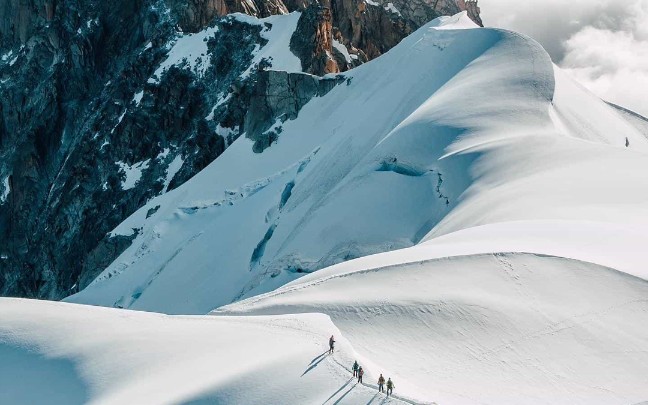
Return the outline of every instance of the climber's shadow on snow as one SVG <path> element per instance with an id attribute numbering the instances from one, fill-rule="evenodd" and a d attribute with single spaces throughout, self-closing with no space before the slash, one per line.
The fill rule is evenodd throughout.
<path id="1" fill-rule="evenodd" d="M 312 370 L 313 369 L 322 361 L 323 361 L 328 353 L 328 350 L 327 350 L 313 359 L 310 363 L 308 367 L 304 372 L 302 375 L 302 377 Z"/>
<path id="2" fill-rule="evenodd" d="M 352 382 L 355 378 L 352 377 L 336 391 L 325 401 L 324 401 L 323 405 L 327 404 L 327 403 L 335 397 Z M 332 404 L 335 405 L 339 404 L 341 400 L 353 390 L 357 384 L 358 383 L 354 384 Z"/>
<path id="3" fill-rule="evenodd" d="M 390 397 L 386 396 L 382 396 L 378 393 L 376 393 L 367 403 L 366 405 L 380 405 L 387 404 L 389 400 Z"/>
<path id="4" fill-rule="evenodd" d="M 379 393 L 376 393 L 369 401 L 366 405 L 370 405 L 374 403 L 375 402 L 373 401 L 379 397 Z M 382 402 L 381 403 L 381 404 L 385 402 L 384 401 Z"/>

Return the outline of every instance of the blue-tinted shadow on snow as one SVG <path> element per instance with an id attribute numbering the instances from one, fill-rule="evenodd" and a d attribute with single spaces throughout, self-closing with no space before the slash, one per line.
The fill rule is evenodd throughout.
<path id="1" fill-rule="evenodd" d="M 48 357 L 25 348 L 18 348 L 0 343 L 0 404 L 28 404 L 33 405 L 66 404 L 71 405 L 88 403 L 89 395 L 87 384 L 80 376 L 73 361 L 67 359 Z"/>
<path id="2" fill-rule="evenodd" d="M 327 399 L 323 404 L 324 405 L 326 404 L 337 395 L 352 382 L 355 378 L 351 378 L 344 384 Z M 346 392 L 339 398 L 337 400 L 334 404 L 338 404 L 342 398 L 343 398 L 358 384 L 356 383 Z"/>
<path id="3" fill-rule="evenodd" d="M 328 349 L 327 351 L 321 354 L 312 360 L 308 367 L 301 376 L 302 377 L 315 368 L 325 359 L 328 352 Z"/>
<path id="4" fill-rule="evenodd" d="M 357 383 L 352 386 L 342 395 L 336 401 L 333 405 L 337 405 L 354 389 L 358 383 Z M 351 380 L 353 380 L 353 378 L 347 382 L 343 387 L 342 386 L 338 392 L 342 390 L 346 385 L 348 385 Z"/>
<path id="5" fill-rule="evenodd" d="M 418 168 L 399 161 L 395 158 L 390 158 L 382 161 L 379 165 L 376 171 L 383 172 L 392 172 L 406 176 L 419 177 L 424 175 L 430 172 L 429 170 Z"/>

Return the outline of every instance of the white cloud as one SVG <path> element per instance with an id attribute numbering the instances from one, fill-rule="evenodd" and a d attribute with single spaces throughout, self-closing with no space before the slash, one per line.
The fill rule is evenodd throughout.
<path id="1" fill-rule="evenodd" d="M 645 95 L 648 91 L 648 0 L 496 0 L 481 0 L 481 7 L 486 25 L 511 29 L 529 35 L 542 43 L 556 63 L 596 94 L 609 101 L 619 104 L 648 116 L 648 101 Z"/>

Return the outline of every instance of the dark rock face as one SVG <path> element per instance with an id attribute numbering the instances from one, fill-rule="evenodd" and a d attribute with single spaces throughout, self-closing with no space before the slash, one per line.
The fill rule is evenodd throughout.
<path id="1" fill-rule="evenodd" d="M 201 75 L 188 68 L 173 66 L 159 74 L 158 80 L 150 80 L 159 64 L 166 59 L 166 47 L 177 35 L 177 20 L 162 2 L 148 8 L 144 2 L 125 0 L 119 4 L 102 2 L 60 2 L 51 21 L 36 13 L 29 24 L 12 29 L 31 34 L 25 43 L 20 35 L 2 36 L 2 55 L 10 55 L 0 66 L 1 91 L 0 112 L 0 229 L 0 294 L 58 299 L 83 287 L 127 246 L 130 241 L 105 235 L 152 197 L 177 187 L 218 157 L 242 130 L 249 100 L 236 95 L 212 110 L 236 86 L 240 76 L 251 64 L 255 47 L 266 42 L 260 34 L 263 27 L 246 24 L 230 18 L 217 21 L 218 28 L 207 43 L 209 68 Z M 181 163 L 170 171 L 173 161 Z"/>
<path id="2" fill-rule="evenodd" d="M 37 0 L 33 1 L 21 0 L 7 0 L 0 3 L 0 38 L 7 39 L 24 43 L 30 38 L 39 25 L 47 21 L 51 21 L 54 17 L 56 9 L 56 0 Z"/>
<path id="3" fill-rule="evenodd" d="M 266 17 L 271 15 L 284 14 L 289 13 L 288 9 L 282 0 L 169 0 L 170 6 L 179 17 L 178 23 L 183 30 L 187 32 L 198 32 L 210 23 L 217 16 L 222 16 L 233 13 L 242 13 L 257 17 Z"/>
<path id="4" fill-rule="evenodd" d="M 483 22 L 481 18 L 480 13 L 481 11 L 479 6 L 478 5 L 478 0 L 466 0 L 465 3 L 465 9 L 467 10 L 468 14 L 468 15 L 474 22 L 483 27 Z"/>
<path id="5" fill-rule="evenodd" d="M 319 75 L 347 70 L 367 61 L 378 57 L 392 48 L 412 32 L 428 22 L 442 15 L 453 15 L 466 9 L 469 15 L 478 25 L 482 25 L 476 0 L 378 0 L 374 1 L 358 0 L 292 0 L 285 2 L 289 10 L 303 10 L 298 31 L 291 44 L 291 50 L 300 57 L 304 71 Z M 347 58 L 333 44 L 334 40 L 346 49 Z"/>
<path id="6" fill-rule="evenodd" d="M 344 44 L 353 52 L 359 53 L 365 58 L 369 60 L 376 58 L 396 45 L 404 38 L 421 25 L 413 26 L 400 16 L 382 6 L 373 5 L 365 2 L 347 1 L 335 1 L 333 5 L 333 12 L 336 17 L 336 29 Z M 436 15 L 426 22 L 440 15 L 432 13 Z"/>
<path id="7" fill-rule="evenodd" d="M 277 140 L 281 131 L 280 123 L 296 118 L 302 107 L 315 96 L 323 96 L 345 79 L 341 78 L 320 78 L 306 74 L 275 71 L 261 71 L 251 97 L 249 111 L 245 119 L 246 136 L 255 141 L 254 151 L 259 153 L 271 146 L 273 142 Z"/>
<path id="8" fill-rule="evenodd" d="M 313 5 L 304 10 L 298 24 L 297 31 L 300 35 L 293 35 L 290 45 L 291 50 L 294 54 L 298 55 L 301 61 L 303 71 L 314 74 L 321 75 L 340 72 L 340 68 L 332 53 L 333 49 L 333 30 L 331 9 L 317 5 Z"/>
<path id="9" fill-rule="evenodd" d="M 304 71 L 318 75 L 348 70 L 389 50 L 414 29 L 439 14 L 431 0 L 393 1 L 400 14 L 381 5 L 372 5 L 362 0 L 112 0 L 4 0 L 0 6 L 0 213 L 0 295 L 59 299 L 83 288 L 124 250 L 139 230 L 134 229 L 131 237 L 108 235 L 111 230 L 153 197 L 178 187 L 218 157 L 242 133 L 255 141 L 254 151 L 261 152 L 279 138 L 282 122 L 296 117 L 300 110 L 313 96 L 324 95 L 342 79 L 319 79 L 311 75 L 271 71 L 265 61 L 250 69 L 254 50 L 268 41 L 262 36 L 263 27 L 222 15 L 238 12 L 260 17 L 296 10 L 304 11 L 290 46 L 301 59 Z M 206 51 L 199 67 L 180 61 L 160 69 L 175 41 L 187 32 L 200 32 L 205 36 Z M 453 4 L 450 11 L 460 11 L 455 0 L 446 0 Z"/>

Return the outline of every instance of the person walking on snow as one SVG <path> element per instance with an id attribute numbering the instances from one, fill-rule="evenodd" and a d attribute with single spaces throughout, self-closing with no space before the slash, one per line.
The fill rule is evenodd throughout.
<path id="1" fill-rule="evenodd" d="M 378 380 L 378 388 L 379 392 L 384 392 L 384 388 L 385 380 L 382 374 L 380 374 L 380 376 Z"/>
<path id="2" fill-rule="evenodd" d="M 387 394 L 388 396 L 392 394 L 393 388 L 395 388 L 395 386 L 392 381 L 391 378 L 389 378 L 386 385 L 387 385 Z"/>
<path id="3" fill-rule="evenodd" d="M 334 336 L 332 335 L 329 340 L 329 354 L 333 353 L 334 349 L 335 339 L 334 341 Z"/>
<path id="4" fill-rule="evenodd" d="M 358 374 L 358 383 L 362 383 L 363 382 L 362 380 L 364 372 L 363 368 L 361 367 L 359 367 Z"/>
<path id="5" fill-rule="evenodd" d="M 354 361 L 354 363 L 352 367 L 353 372 L 353 376 L 356 377 L 357 377 L 359 366 L 357 362 L 358 361 Z"/>

